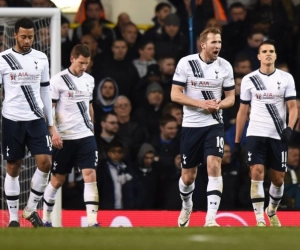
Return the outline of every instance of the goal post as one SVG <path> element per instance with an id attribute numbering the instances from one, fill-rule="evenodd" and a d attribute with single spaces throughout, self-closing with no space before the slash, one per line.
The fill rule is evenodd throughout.
<path id="1" fill-rule="evenodd" d="M 33 18 L 50 19 L 50 43 L 47 48 L 50 52 L 50 77 L 60 72 L 61 70 L 61 14 L 60 9 L 56 8 L 0 8 L 0 19 L 4 19 L 7 21 L 11 21 L 16 20 L 23 17 Z M 62 208 L 61 195 L 61 191 L 60 189 L 57 195 L 57 199 L 52 216 L 53 222 L 53 226 L 57 227 L 61 227 L 61 212 Z M 28 161 L 24 160 L 22 165 L 29 165 L 29 167 L 33 168 L 37 167 L 34 161 Z M 5 169 L 5 162 L 3 161 L 3 157 L 1 154 L 1 173 L 0 178 L 3 177 Z M 0 196 L 2 199 L 2 205 L 3 205 L 4 196 L 4 192 L 3 190 Z M 2 186 L 0 189 L 4 190 L 4 179 L 2 179 Z M 30 182 L 32 176 L 27 176 Z M 0 227 L 3 226 L 3 222 L 0 221 Z M 15 44 L 9 44 L 10 48 Z M 35 35 L 35 41 L 37 38 L 35 33 Z M 2 206 L 3 210 L 6 206 Z M 2 221 L 3 216 L 0 219 Z M 5 21 L 4 24 L 5 27 Z M 5 37 L 2 38 L 5 39 Z"/>

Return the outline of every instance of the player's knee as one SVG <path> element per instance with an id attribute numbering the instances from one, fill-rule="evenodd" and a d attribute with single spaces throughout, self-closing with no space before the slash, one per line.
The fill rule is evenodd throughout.
<path id="1" fill-rule="evenodd" d="M 262 180 L 264 177 L 264 167 L 261 165 L 257 165 L 259 164 L 255 165 L 254 165 L 250 167 L 251 177 L 252 179 L 257 180 Z"/>
<path id="2" fill-rule="evenodd" d="M 65 175 L 53 174 L 51 178 L 51 184 L 53 187 L 53 188 L 57 189 L 61 187 L 65 181 L 66 176 Z"/>
<path id="3" fill-rule="evenodd" d="M 207 168 L 208 168 L 208 172 L 215 173 L 219 172 L 221 170 L 221 166 L 220 168 L 219 164 L 210 164 L 212 165 L 208 165 Z"/>
<path id="4" fill-rule="evenodd" d="M 7 161 L 7 167 L 6 165 L 7 171 L 7 172 L 10 176 L 15 177 L 19 176 L 21 168 L 21 160 L 17 161 Z"/>
<path id="5" fill-rule="evenodd" d="M 52 162 L 50 157 L 44 157 L 44 158 L 38 161 L 38 167 L 41 171 L 45 172 L 49 172 L 51 168 Z"/>
<path id="6" fill-rule="evenodd" d="M 281 179 L 275 179 L 277 180 L 272 180 L 273 185 L 277 187 L 281 187 L 283 185 L 284 181 Z"/>
<path id="7" fill-rule="evenodd" d="M 183 182 L 186 186 L 189 186 L 195 181 L 196 175 L 192 173 L 188 173 L 190 174 L 181 175 L 183 176 L 181 177 Z"/>
<path id="8" fill-rule="evenodd" d="M 93 169 L 84 169 L 82 170 L 82 174 L 84 181 L 84 182 L 88 183 L 91 182 L 95 182 L 96 180 L 96 171 Z"/>

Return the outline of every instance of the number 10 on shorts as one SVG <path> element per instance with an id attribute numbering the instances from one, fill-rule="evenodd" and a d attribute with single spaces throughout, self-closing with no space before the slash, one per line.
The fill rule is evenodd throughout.
<path id="1" fill-rule="evenodd" d="M 218 149 L 220 150 L 218 151 L 223 153 L 224 144 L 224 140 L 223 137 L 217 136 L 216 139 L 216 147 L 220 148 Z"/>

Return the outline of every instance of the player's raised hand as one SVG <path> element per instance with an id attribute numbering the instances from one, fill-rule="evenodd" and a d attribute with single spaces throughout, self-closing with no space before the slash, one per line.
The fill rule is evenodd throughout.
<path id="1" fill-rule="evenodd" d="M 57 132 L 56 129 L 53 129 L 52 144 L 55 148 L 61 149 L 63 147 L 63 143 L 60 136 Z"/>

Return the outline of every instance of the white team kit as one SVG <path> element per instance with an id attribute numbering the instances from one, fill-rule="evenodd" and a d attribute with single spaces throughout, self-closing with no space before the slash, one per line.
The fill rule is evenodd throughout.
<path id="1" fill-rule="evenodd" d="M 263 74 L 259 69 L 247 75 L 242 79 L 241 86 L 241 91 L 240 95 L 241 103 L 247 104 L 251 104 L 250 120 L 247 132 L 247 136 L 254 136 L 267 137 L 280 140 L 280 135 L 282 131 L 286 126 L 286 101 L 296 99 L 296 93 L 294 80 L 291 74 L 278 69 L 277 69 L 270 75 Z"/>
<path id="2" fill-rule="evenodd" d="M 213 99 L 220 100 L 222 95 L 222 91 L 234 90 L 235 86 L 232 67 L 229 62 L 224 59 L 219 57 L 211 63 L 207 63 L 202 60 L 198 54 L 193 54 L 182 58 L 177 65 L 173 78 L 173 84 L 183 86 L 185 95 L 193 99 L 202 100 L 206 100 Z M 207 111 L 204 109 L 188 106 L 184 106 L 183 110 L 184 112 L 182 127 L 203 127 L 221 123 L 223 123 L 222 110 L 209 115 Z"/>
<path id="3" fill-rule="evenodd" d="M 85 72 L 80 76 L 76 76 L 71 73 L 68 68 L 51 78 L 50 83 L 52 98 L 52 102 L 56 103 L 55 114 L 57 130 L 63 140 L 71 140 L 78 139 L 90 136 L 93 136 L 93 126 L 89 112 L 89 105 L 92 100 L 92 96 L 94 85 L 94 78 Z"/>
<path id="4" fill-rule="evenodd" d="M 0 54 L 0 83 L 4 85 L 5 91 L 5 95 L 2 112 L 3 116 L 8 119 L 14 121 L 29 121 L 44 118 L 43 108 L 44 106 L 40 96 L 40 86 L 49 86 L 49 65 L 47 57 L 45 54 L 39 51 L 32 49 L 26 53 L 20 54 L 12 48 L 5 51 Z"/>

